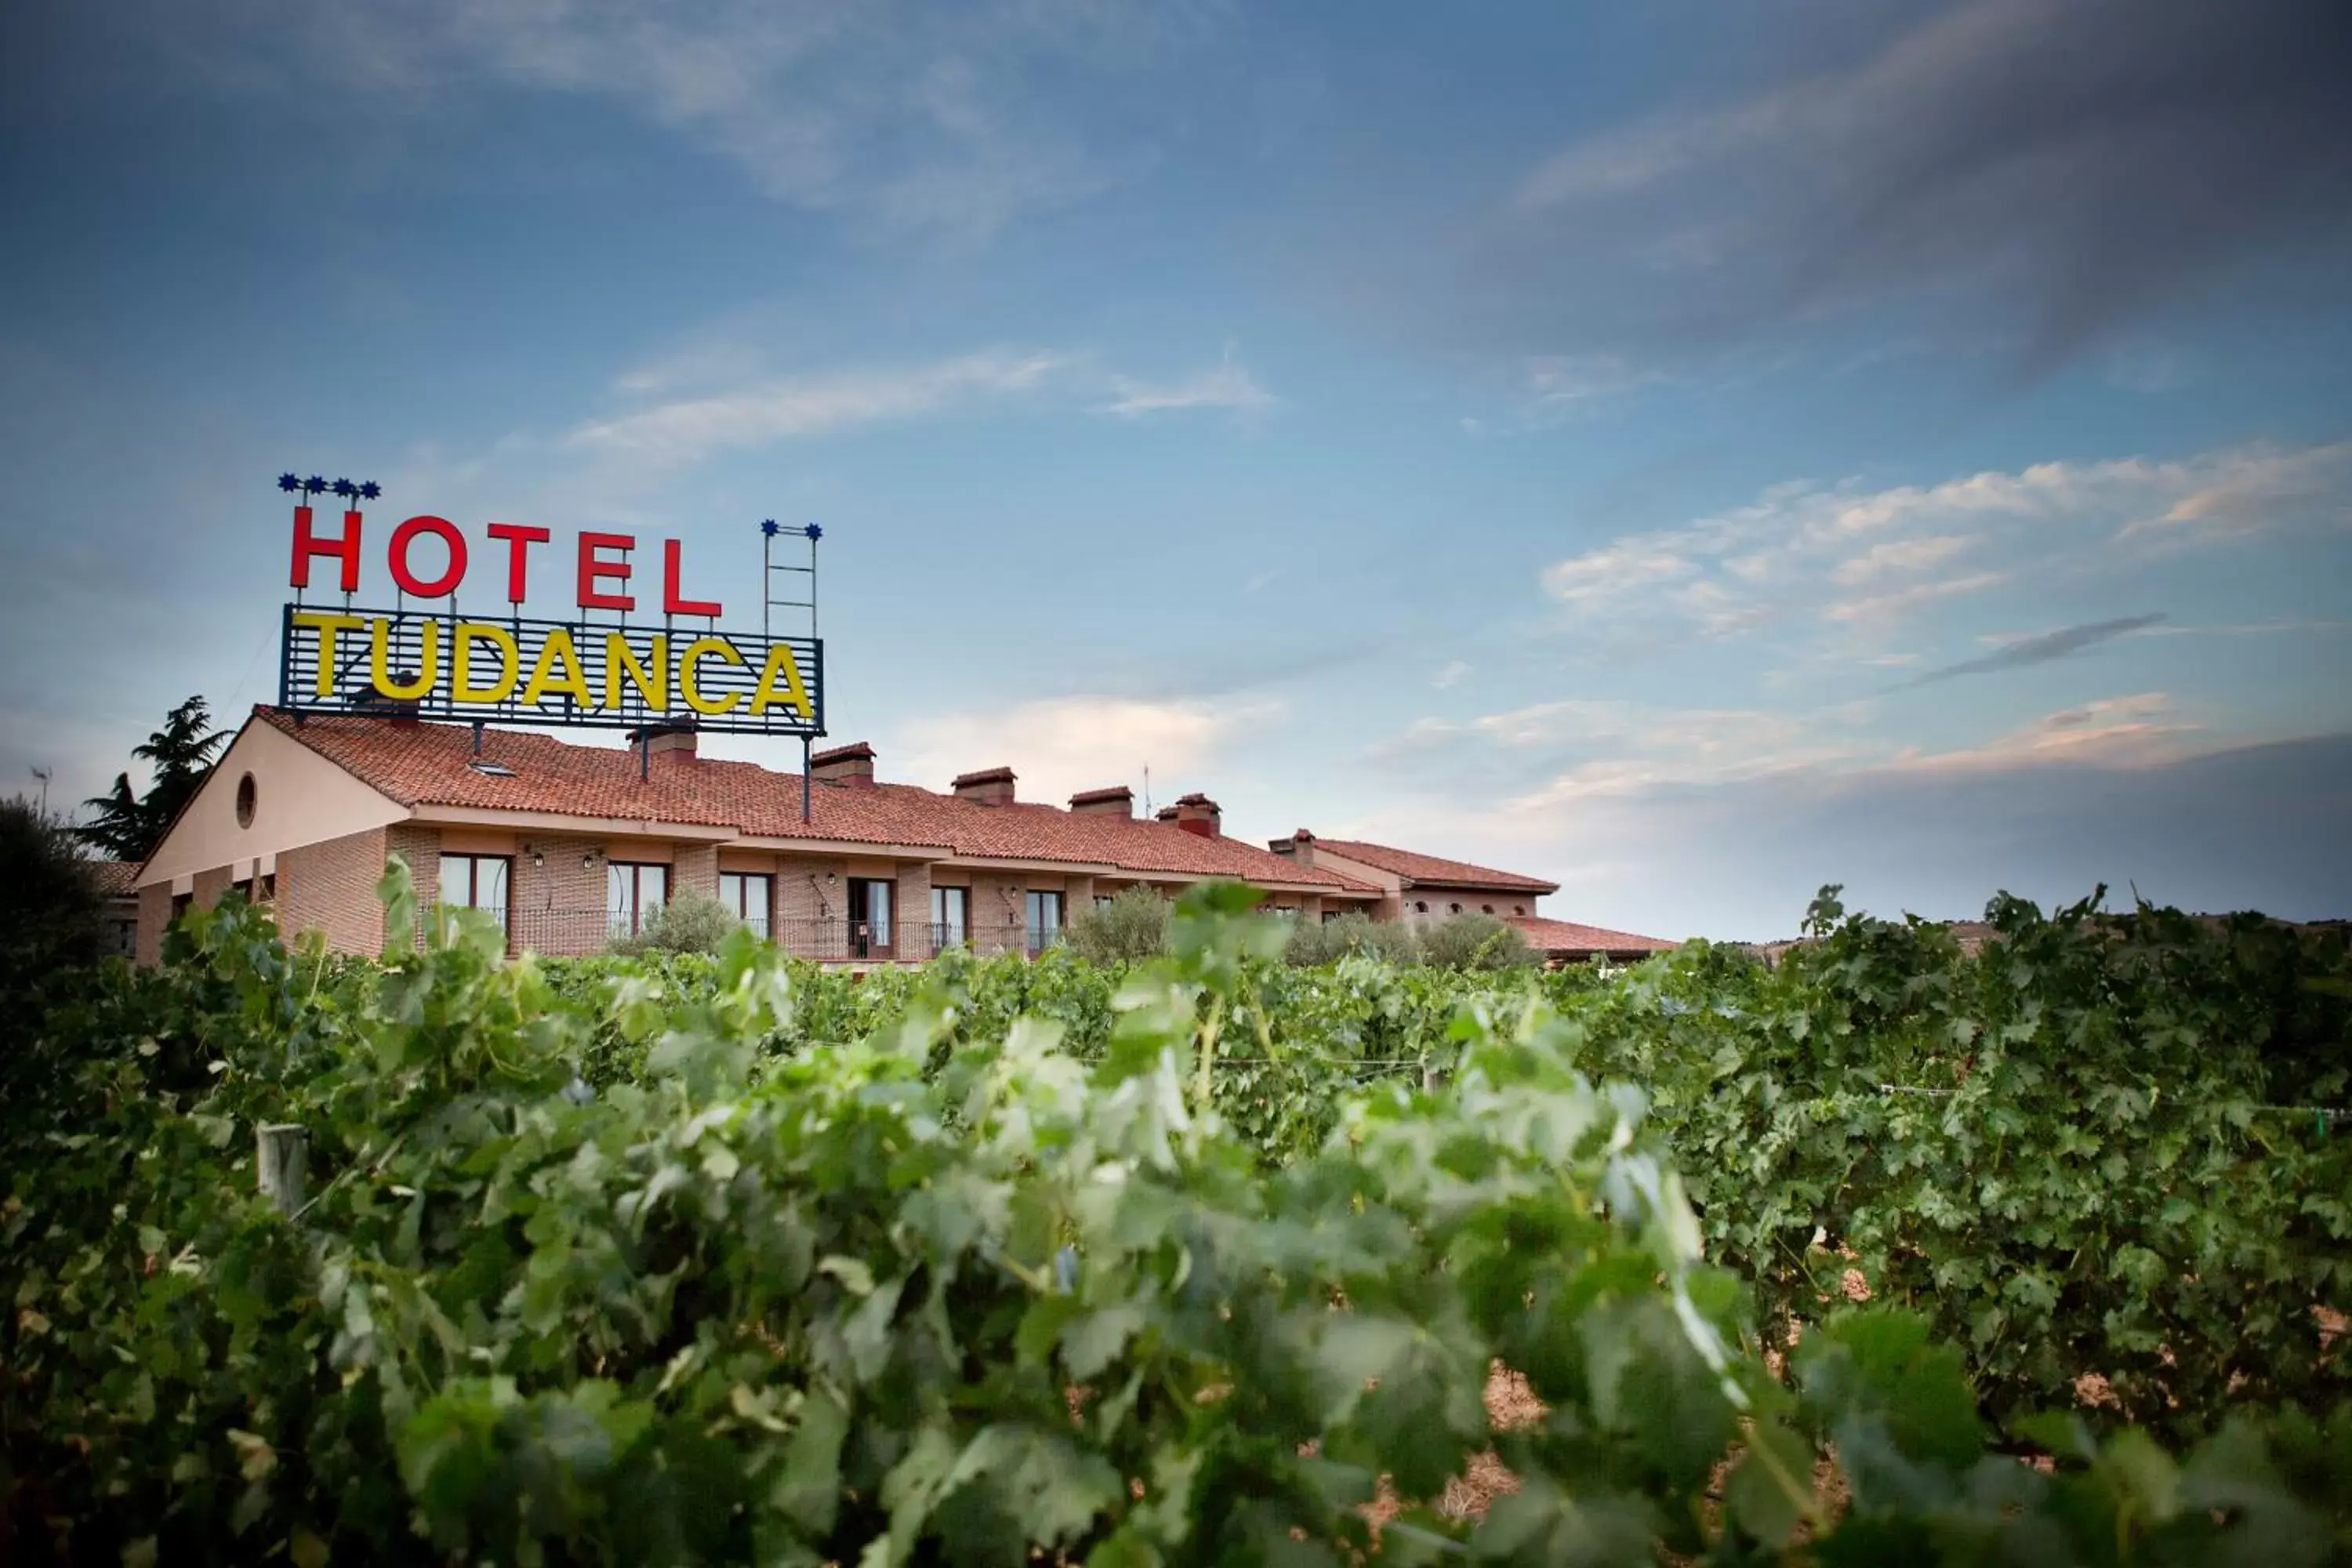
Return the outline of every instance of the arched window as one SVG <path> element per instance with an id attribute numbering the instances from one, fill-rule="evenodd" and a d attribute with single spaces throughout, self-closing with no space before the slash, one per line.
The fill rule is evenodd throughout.
<path id="1" fill-rule="evenodd" d="M 1454 915 L 1460 915 L 1465 911 L 1462 904 L 1458 902 L 1454 902 L 1449 905 L 1449 912 Z"/>
<path id="2" fill-rule="evenodd" d="M 1424 914 L 1428 912 L 1428 904 L 1424 901 L 1416 901 L 1413 907 L 1415 912 Z"/>
<path id="3" fill-rule="evenodd" d="M 1513 908 L 1515 915 L 1520 916 L 1524 916 L 1526 912 L 1524 905 L 1515 905 Z"/>
<path id="4" fill-rule="evenodd" d="M 1482 912 L 1488 915 L 1493 915 L 1495 911 L 1493 904 L 1482 904 L 1481 909 Z"/>

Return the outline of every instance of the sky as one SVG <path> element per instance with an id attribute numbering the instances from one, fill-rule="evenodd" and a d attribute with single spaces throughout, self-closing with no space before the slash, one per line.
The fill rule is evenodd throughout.
<path id="1" fill-rule="evenodd" d="M 408 515 L 681 538 L 693 592 L 756 605 L 761 518 L 820 524 L 831 737 L 874 743 L 882 778 L 940 787 L 957 772 L 1010 763 L 1029 800 L 1114 783 L 1218 798 L 1230 834 L 1369 838 L 1557 879 L 1547 913 L 1664 937 L 1790 935 L 1820 884 L 1877 913 L 1971 919 L 1995 892 L 2352 917 L 2352 13 L 2336 0 L 1871 0 L 1255 6 L 1214 1 L 418 0 L 351 7 L 272 0 L 28 0 L 0 14 L 0 789 L 96 795 L 172 704 L 199 692 L 231 723 L 273 695 L 290 517 L 273 480 L 287 468 L 382 483 L 373 528 Z M 730 738 L 707 750 L 790 766 L 796 744 Z"/>

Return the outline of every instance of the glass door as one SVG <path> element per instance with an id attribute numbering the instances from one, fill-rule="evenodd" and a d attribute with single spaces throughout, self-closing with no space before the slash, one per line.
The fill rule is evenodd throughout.
<path id="1" fill-rule="evenodd" d="M 887 959 L 894 956 L 892 921 L 895 884 L 884 879 L 852 879 L 849 887 L 850 949 L 852 958 Z"/>

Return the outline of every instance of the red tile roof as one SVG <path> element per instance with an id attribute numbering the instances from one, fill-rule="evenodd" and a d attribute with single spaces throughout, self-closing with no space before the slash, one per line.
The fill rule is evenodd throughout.
<path id="1" fill-rule="evenodd" d="M 486 729 L 478 759 L 469 726 L 317 715 L 298 724 L 290 713 L 257 707 L 256 719 L 282 731 L 402 805 L 451 806 L 727 828 L 747 837 L 814 839 L 950 850 L 959 856 L 1067 862 L 1360 893 L 1375 890 L 1339 873 L 1302 867 L 1245 842 L 1109 814 L 1076 814 L 1039 804 L 989 805 L 908 785 L 880 783 L 856 788 L 818 782 L 812 792 L 812 821 L 801 821 L 802 778 L 750 763 L 656 752 L 645 777 L 638 751 L 572 744 L 542 732 Z M 486 775 L 468 763 L 498 763 L 514 776 Z"/>
<path id="2" fill-rule="evenodd" d="M 1370 843 L 1318 837 L 1311 840 L 1317 847 L 1400 876 L 1409 884 L 1428 884 L 1540 893 L 1558 892 L 1558 884 L 1467 863 Z"/>
<path id="3" fill-rule="evenodd" d="M 1520 932 L 1535 950 L 1549 954 L 1585 954 L 1602 952 L 1613 955 L 1669 952 L 1678 944 L 1670 942 L 1577 923 L 1533 917 L 1509 918 L 1507 922 Z"/>
<path id="4" fill-rule="evenodd" d="M 138 863 L 109 860 L 89 862 L 94 884 L 102 896 L 110 899 L 133 897 L 136 892 L 133 879 L 139 868 Z"/>

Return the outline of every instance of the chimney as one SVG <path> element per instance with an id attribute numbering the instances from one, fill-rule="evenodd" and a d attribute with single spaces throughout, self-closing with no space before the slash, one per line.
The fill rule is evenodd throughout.
<path id="1" fill-rule="evenodd" d="M 1192 793 L 1180 797 L 1172 809 L 1176 826 L 1181 829 L 1205 837 L 1218 837 L 1221 831 L 1221 809 L 1215 802 L 1201 793 Z"/>
<path id="2" fill-rule="evenodd" d="M 872 788 L 875 783 L 875 752 L 869 742 L 858 742 L 814 753 L 810 761 L 810 776 L 814 782 L 856 788 Z"/>
<path id="3" fill-rule="evenodd" d="M 1315 863 L 1314 853 L 1315 837 L 1309 830 L 1302 827 L 1296 830 L 1291 837 L 1269 841 L 1268 847 L 1273 852 L 1291 859 L 1301 866 L 1312 868 Z"/>
<path id="4" fill-rule="evenodd" d="M 1015 774 L 1008 765 L 962 774 L 953 780 L 951 787 L 956 797 L 988 805 L 1012 805 L 1015 798 Z"/>
<path id="5" fill-rule="evenodd" d="M 681 761 L 693 761 L 697 756 L 697 732 L 692 725 L 651 725 L 631 731 L 628 738 L 632 745 L 644 745 L 650 757 L 675 753 Z"/>
<path id="6" fill-rule="evenodd" d="M 1118 785 L 1081 792 L 1069 797 L 1069 810 L 1074 814 L 1113 816 L 1131 819 L 1133 813 L 1133 793 L 1127 785 Z"/>

